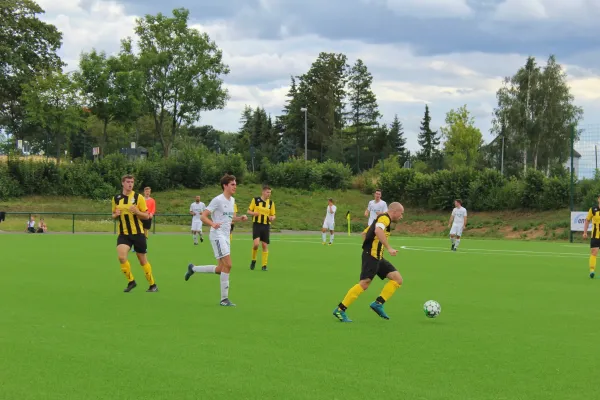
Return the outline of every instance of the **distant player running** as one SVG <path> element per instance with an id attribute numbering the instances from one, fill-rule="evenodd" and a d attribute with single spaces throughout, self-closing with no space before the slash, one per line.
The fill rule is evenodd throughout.
<path id="1" fill-rule="evenodd" d="M 220 306 L 236 306 L 229 299 L 229 278 L 232 265 L 230 253 L 230 226 L 232 221 L 245 221 L 248 219 L 245 214 L 238 218 L 234 210 L 235 200 L 232 195 L 236 192 L 236 181 L 234 176 L 230 175 L 225 175 L 220 182 L 223 190 L 222 194 L 212 199 L 208 206 L 203 212 L 201 216 L 203 222 L 211 227 L 209 235 L 215 257 L 218 261 L 218 266 L 213 265 L 195 266 L 189 263 L 185 278 L 186 282 L 195 273 L 201 273 L 216 274 L 220 275 L 221 299 Z"/>
<path id="2" fill-rule="evenodd" d="M 593 226 L 590 243 L 590 256 L 589 260 L 590 278 L 594 278 L 598 251 L 600 247 L 600 195 L 598 198 L 598 205 L 595 205 L 589 209 L 588 213 L 584 222 L 584 227 L 583 238 L 587 240 L 589 223 L 592 222 Z"/>
<path id="3" fill-rule="evenodd" d="M 388 207 L 386 202 L 381 199 L 382 193 L 381 189 L 377 189 L 374 193 L 374 200 L 369 201 L 367 208 L 365 211 L 364 216 L 369 218 L 367 226 L 362 233 L 363 240 L 365 237 L 366 233 L 378 215 L 382 214 L 388 211 Z"/>
<path id="4" fill-rule="evenodd" d="M 454 203 L 455 207 L 452 212 L 449 222 L 451 245 L 451 250 L 456 251 L 460 243 L 461 237 L 464 230 L 467 224 L 467 211 L 462 205 L 462 201 L 458 198 Z"/>
<path id="5" fill-rule="evenodd" d="M 262 190 L 262 196 L 253 198 L 249 206 L 247 213 L 252 216 L 253 226 L 253 230 L 252 235 L 253 239 L 252 258 L 250 266 L 251 271 L 255 269 L 259 245 L 262 244 L 262 271 L 268 271 L 267 267 L 269 252 L 268 248 L 270 241 L 270 227 L 276 216 L 275 203 L 270 199 L 272 190 L 269 186 L 265 185 Z"/>
<path id="6" fill-rule="evenodd" d="M 194 245 L 198 245 L 198 233 L 200 238 L 200 242 L 203 242 L 202 225 L 201 215 L 206 208 L 205 204 L 199 200 L 202 198 L 200 196 L 196 196 L 195 201 L 190 205 L 190 209 L 189 214 L 193 215 L 191 229 L 193 236 Z"/>
<path id="7" fill-rule="evenodd" d="M 398 252 L 391 247 L 388 241 L 391 230 L 391 222 L 396 222 L 403 218 L 404 208 L 400 203 L 395 202 L 390 204 L 388 212 L 377 216 L 368 230 L 362 246 L 362 265 L 359 283 L 350 289 L 343 300 L 333 311 L 333 315 L 341 322 L 352 322 L 345 313 L 347 309 L 369 286 L 376 275 L 382 280 L 389 279 L 376 300 L 370 304 L 370 308 L 382 318 L 388 320 L 389 316 L 384 312 L 384 305 L 403 283 L 402 277 L 395 267 L 383 257 L 383 251 L 385 247 L 391 256 L 395 256 Z"/>
<path id="8" fill-rule="evenodd" d="M 131 266 L 128 260 L 128 254 L 131 248 L 135 250 L 138 260 L 144 271 L 146 278 L 150 285 L 147 292 L 157 292 L 158 290 L 152 272 L 152 268 L 147 259 L 147 240 L 143 226 L 142 221 L 149 218 L 148 211 L 144 197 L 140 194 L 133 191 L 134 179 L 133 175 L 126 175 L 122 177 L 122 192 L 112 198 L 112 219 L 119 219 L 119 234 L 117 240 L 117 248 L 118 258 L 121 265 L 121 269 L 128 281 L 128 285 L 123 292 L 129 292 L 137 286 L 133 275 L 131 271 Z"/>
<path id="9" fill-rule="evenodd" d="M 322 242 L 324 246 L 326 243 L 326 233 L 328 229 L 330 233 L 330 240 L 329 245 L 332 245 L 334 240 L 335 218 L 335 214 L 337 209 L 332 198 L 328 198 L 328 205 L 324 222 L 322 228 Z"/>

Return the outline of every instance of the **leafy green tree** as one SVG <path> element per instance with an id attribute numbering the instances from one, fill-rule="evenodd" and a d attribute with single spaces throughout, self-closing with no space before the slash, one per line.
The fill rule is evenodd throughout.
<path id="1" fill-rule="evenodd" d="M 45 12 L 36 2 L 29 0 L 2 0 L 0 4 L 0 128 L 5 129 L 18 139 L 27 139 L 26 135 L 31 127 L 27 125 L 25 107 L 22 101 L 23 86 L 35 80 L 37 74 L 58 68 L 63 65 L 56 52 L 61 47 L 62 35 L 55 26 L 41 21 L 38 17 Z"/>
<path id="2" fill-rule="evenodd" d="M 83 111 L 77 84 L 70 76 L 60 71 L 54 71 L 39 75 L 36 79 L 25 85 L 22 98 L 24 102 L 28 119 L 46 129 L 53 140 L 55 148 L 57 161 L 59 163 L 62 151 L 66 148 L 66 140 L 72 132 L 78 132 L 83 125 Z"/>
<path id="3" fill-rule="evenodd" d="M 473 118 L 465 105 L 456 110 L 452 109 L 447 113 L 445 121 L 446 125 L 440 129 L 445 140 L 444 147 L 444 152 L 451 167 L 452 168 L 468 167 L 473 168 L 479 163 L 480 156 L 479 152 L 483 144 L 483 140 L 481 131 L 475 127 L 475 122 Z"/>
<path id="4" fill-rule="evenodd" d="M 498 104 L 494 112 L 492 133 L 496 135 L 498 144 L 504 137 L 505 165 L 512 175 L 519 169 L 526 170 L 529 165 L 536 169 L 542 167 L 548 169 L 554 164 L 561 164 L 569 157 L 570 129 L 581 120 L 583 113 L 582 109 L 574 104 L 574 98 L 571 93 L 564 70 L 557 62 L 555 57 L 551 54 L 544 68 L 540 67 L 534 57 L 529 57 L 524 65 L 513 76 L 505 78 L 502 86 L 497 93 Z"/>
<path id="5" fill-rule="evenodd" d="M 190 124 L 199 119 L 201 111 L 220 109 L 225 106 L 228 95 L 223 85 L 222 76 L 229 74 L 229 67 L 222 62 L 222 52 L 206 33 L 202 33 L 188 26 L 189 11 L 185 9 L 174 9 L 172 17 L 167 17 L 160 13 L 154 16 L 148 15 L 136 21 L 135 31 L 138 38 L 137 47 L 139 48 L 138 65 L 144 76 L 143 90 L 148 108 L 153 116 L 157 135 L 162 145 L 165 158 L 168 154 L 183 122 Z M 165 130 L 165 121 L 170 121 L 170 135 Z"/>

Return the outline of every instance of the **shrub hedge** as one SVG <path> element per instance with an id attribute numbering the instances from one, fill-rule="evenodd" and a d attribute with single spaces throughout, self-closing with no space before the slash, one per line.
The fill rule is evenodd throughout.
<path id="1" fill-rule="evenodd" d="M 267 183 L 275 187 L 284 187 L 308 190 L 323 189 L 348 189 L 353 186 L 371 194 L 376 186 L 384 190 L 383 198 L 387 201 L 400 201 L 409 206 L 437 210 L 446 210 L 452 208 L 452 201 L 460 197 L 468 209 L 475 211 L 486 211 L 518 209 L 549 210 L 569 207 L 569 174 L 550 178 L 538 171 L 530 169 L 522 180 L 515 177 L 508 179 L 495 170 L 443 170 L 429 174 L 399 167 L 396 159 L 388 159 L 371 170 L 353 178 L 350 168 L 346 165 L 330 161 L 322 163 L 293 159 L 284 163 L 273 163 L 266 159 L 262 160 L 260 172 L 248 174 L 245 160 L 239 155 L 216 154 L 203 147 L 182 150 L 169 159 L 131 161 L 121 155 L 110 155 L 97 162 L 79 162 L 57 165 L 53 163 L 13 160 L 0 164 L 0 199 L 25 195 L 53 195 L 80 196 L 96 199 L 110 198 L 120 187 L 121 176 L 126 173 L 135 173 L 137 190 L 149 186 L 158 191 L 179 188 L 198 188 L 216 184 L 224 173 L 234 174 L 240 183 L 248 182 Z M 600 190 L 600 175 L 592 179 L 577 181 L 575 189 L 575 206 L 586 208 L 595 203 Z"/>

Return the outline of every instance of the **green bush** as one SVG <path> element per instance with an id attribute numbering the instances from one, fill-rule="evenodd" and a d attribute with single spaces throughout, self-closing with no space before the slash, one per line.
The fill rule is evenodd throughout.
<path id="1" fill-rule="evenodd" d="M 345 165 L 331 161 L 320 163 L 314 160 L 306 161 L 296 158 L 288 162 L 273 164 L 268 160 L 264 158 L 261 166 L 260 177 L 261 182 L 273 186 L 312 190 L 321 189 L 346 189 L 350 188 L 352 175 L 349 167 Z"/>
<path id="2" fill-rule="evenodd" d="M 6 164 L 0 164 L 0 200 L 6 200 L 10 198 L 17 197 L 21 196 L 23 193 L 19 184 L 19 182 L 10 175 Z"/>

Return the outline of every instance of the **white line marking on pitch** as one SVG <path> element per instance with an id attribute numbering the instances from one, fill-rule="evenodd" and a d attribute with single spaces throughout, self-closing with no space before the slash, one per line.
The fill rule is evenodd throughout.
<path id="1" fill-rule="evenodd" d="M 528 251 L 508 250 L 480 249 L 462 249 L 458 253 L 467 254 L 489 255 L 491 253 L 510 256 L 533 257 L 548 257 L 571 258 L 577 257 L 578 258 L 587 258 L 588 255 L 577 253 L 563 253 L 541 252 Z M 401 246 L 401 249 L 408 250 L 431 252 L 451 252 L 448 250 L 437 247 Z"/>

